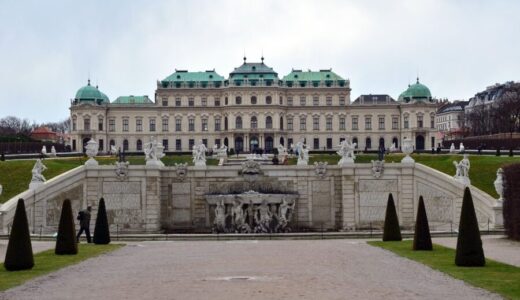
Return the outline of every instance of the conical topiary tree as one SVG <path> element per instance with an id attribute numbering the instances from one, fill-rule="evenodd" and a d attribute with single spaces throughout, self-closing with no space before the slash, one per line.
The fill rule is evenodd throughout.
<path id="1" fill-rule="evenodd" d="M 458 266 L 485 266 L 485 258 L 477 219 L 472 199 L 471 193 L 468 187 L 466 187 L 464 193 L 459 226 L 459 230 L 457 243 L 455 263 Z"/>
<path id="2" fill-rule="evenodd" d="M 6 253 L 4 264 L 5 269 L 9 271 L 13 271 L 31 269 L 34 265 L 34 261 L 27 217 L 23 198 L 19 199 L 17 205 L 13 221 Z"/>
<path id="3" fill-rule="evenodd" d="M 94 234 L 94 238 L 93 240 L 95 244 L 110 244 L 110 237 L 109 226 L 106 213 L 105 202 L 102 197 L 99 202 L 98 210 L 95 227 Z"/>
<path id="4" fill-rule="evenodd" d="M 388 202 L 386 210 L 385 220 L 384 224 L 383 241 L 401 241 L 402 239 L 398 218 L 393 198 L 392 194 L 390 193 L 388 198 Z"/>
<path id="5" fill-rule="evenodd" d="M 75 233 L 75 225 L 72 212 L 71 203 L 69 199 L 65 199 L 63 203 L 58 232 L 55 250 L 55 254 L 60 255 L 74 255 L 78 253 L 77 241 Z"/>
<path id="6" fill-rule="evenodd" d="M 419 201 L 417 214 L 415 228 L 413 244 L 413 250 L 433 250 L 431 236 L 426 212 L 423 198 L 424 197 L 420 196 Z"/>

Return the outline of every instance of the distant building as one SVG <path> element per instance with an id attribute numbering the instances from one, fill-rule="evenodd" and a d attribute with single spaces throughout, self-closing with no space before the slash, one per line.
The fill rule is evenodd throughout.
<path id="1" fill-rule="evenodd" d="M 434 145 L 436 132 L 435 122 L 436 100 L 432 98 L 430 90 L 418 80 L 399 96 L 397 101 L 386 95 L 362 95 L 351 104 L 350 95 L 350 81 L 327 69 L 316 71 L 294 70 L 282 77 L 264 62 L 248 63 L 245 58 L 243 64 L 232 71 L 227 79 L 213 70 L 198 72 L 179 70 L 157 83 L 154 101 L 145 96 L 122 96 L 111 102 L 99 89 L 88 84 L 80 89 L 71 103 L 71 138 L 73 151 L 81 151 L 83 144 L 91 138 L 98 140 L 101 151 L 108 150 L 113 145 L 127 151 L 141 151 L 152 135 L 164 145 L 166 151 L 190 151 L 193 145 L 200 140 L 209 148 L 223 144 L 241 152 L 250 152 L 256 149 L 263 149 L 269 152 L 280 144 L 286 147 L 301 140 L 312 150 L 336 149 L 342 140 L 349 136 L 357 143 L 360 149 L 377 150 L 380 145 L 389 148 L 393 142 L 399 147 L 405 137 L 413 139 L 417 149 L 428 149 Z"/>
<path id="2" fill-rule="evenodd" d="M 449 140 L 462 138 L 464 134 L 464 123 L 465 125 L 464 116 L 464 108 L 468 105 L 469 101 L 464 101 L 456 100 L 458 101 L 450 102 L 446 103 L 440 107 L 437 111 L 436 116 L 436 124 L 438 132 L 438 136 L 440 140 Z"/>
<path id="3" fill-rule="evenodd" d="M 60 136 L 58 133 L 54 132 L 47 127 L 38 127 L 32 131 L 30 135 L 31 139 L 38 141 L 56 143 L 60 141 Z"/>

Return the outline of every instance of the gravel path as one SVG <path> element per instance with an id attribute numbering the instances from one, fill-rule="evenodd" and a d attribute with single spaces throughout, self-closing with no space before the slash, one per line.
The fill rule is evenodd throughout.
<path id="1" fill-rule="evenodd" d="M 53 241 L 32 241 L 32 244 L 33 254 L 44 251 L 49 249 L 53 249 L 55 246 L 55 242 Z M 9 240 L 0 240 L 0 262 L 4 262 L 7 249 L 8 241 Z"/>
<path id="2" fill-rule="evenodd" d="M 326 240 L 298 241 L 284 240 L 279 241 L 207 241 L 147 242 L 129 245 L 116 251 L 61 270 L 0 294 L 0 299 L 218 299 L 227 299 L 397 299 L 501 299 L 496 295 L 473 287 L 419 264 L 357 240 Z"/>
<path id="3" fill-rule="evenodd" d="M 494 260 L 506 263 L 512 265 L 520 267 L 520 242 L 506 239 L 504 236 L 482 236 L 483 245 L 484 253 L 486 257 Z M 433 242 L 448 247 L 456 249 L 457 240 L 456 236 L 451 238 L 433 238 Z"/>

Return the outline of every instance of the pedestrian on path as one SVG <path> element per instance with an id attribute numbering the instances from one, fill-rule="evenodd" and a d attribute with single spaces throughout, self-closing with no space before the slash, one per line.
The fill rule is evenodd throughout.
<path id="1" fill-rule="evenodd" d="M 79 242 L 80 237 L 83 232 L 84 231 L 86 235 L 88 244 L 89 243 L 91 243 L 91 237 L 89 227 L 90 226 L 91 212 L 92 208 L 89 205 L 86 210 L 83 210 L 78 213 L 77 219 L 79 220 L 80 224 L 80 229 L 77 235 L 77 240 L 78 244 Z"/>

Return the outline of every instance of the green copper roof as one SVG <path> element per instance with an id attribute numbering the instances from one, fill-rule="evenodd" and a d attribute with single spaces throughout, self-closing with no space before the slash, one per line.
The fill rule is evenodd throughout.
<path id="1" fill-rule="evenodd" d="M 75 99 L 81 102 L 83 101 L 90 102 L 94 102 L 100 104 L 105 103 L 109 103 L 109 98 L 96 87 L 91 86 L 90 84 L 90 80 L 88 80 L 88 84 L 85 86 L 79 89 L 76 94 Z"/>
<path id="2" fill-rule="evenodd" d="M 111 103 L 112 104 L 153 104 L 153 101 L 148 98 L 148 96 L 135 96 L 131 95 L 129 96 L 121 96 Z"/>
<path id="3" fill-rule="evenodd" d="M 424 85 L 419 82 L 419 78 L 417 78 L 417 82 L 413 85 L 409 85 L 408 89 L 401 93 L 399 97 L 398 98 L 399 101 L 403 101 L 407 102 L 411 100 L 431 100 L 432 96 L 430 91 L 428 87 Z"/>
<path id="4" fill-rule="evenodd" d="M 293 68 L 292 72 L 282 78 L 285 81 L 316 81 L 339 80 L 345 80 L 335 73 L 330 70 L 310 71 L 310 70 L 305 72 L 301 70 L 294 70 Z"/>
<path id="5" fill-rule="evenodd" d="M 273 80 L 273 81 L 278 79 L 278 74 L 274 70 L 263 63 L 263 58 L 261 63 L 246 63 L 244 57 L 244 63 L 240 66 L 232 71 L 229 76 L 229 80 L 234 80 L 232 81 L 240 80 L 244 80 L 246 79 L 250 81 L 257 80 Z"/>
<path id="6" fill-rule="evenodd" d="M 162 80 L 162 82 L 205 82 L 224 81 L 224 77 L 220 75 L 213 70 L 202 72 L 190 72 L 183 70 L 176 70 L 174 73 Z"/>

